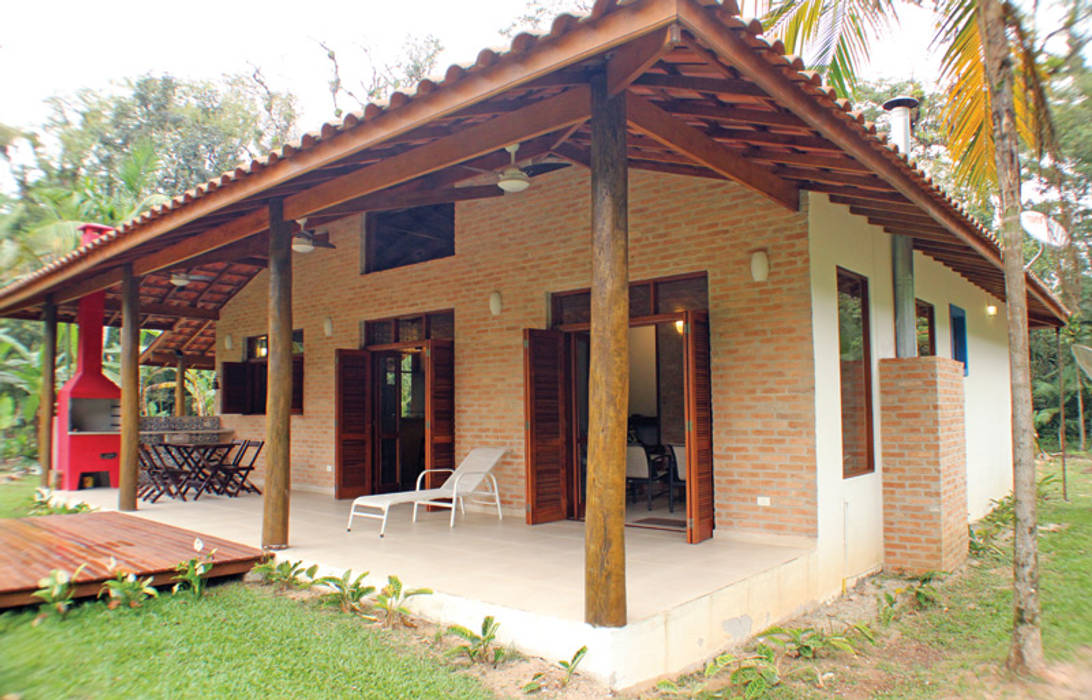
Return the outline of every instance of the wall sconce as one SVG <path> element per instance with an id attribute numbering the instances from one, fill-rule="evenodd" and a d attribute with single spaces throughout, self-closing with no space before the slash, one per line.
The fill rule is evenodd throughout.
<path id="1" fill-rule="evenodd" d="M 685 323 L 682 319 L 674 321 L 674 327 L 678 334 L 683 334 L 685 330 Z"/>
<path id="2" fill-rule="evenodd" d="M 493 291 L 490 295 L 488 300 L 489 310 L 492 316 L 498 316 L 502 313 L 503 307 L 503 302 L 501 293 L 498 291 Z"/>
<path id="3" fill-rule="evenodd" d="M 995 317 L 998 313 L 998 307 L 993 304 L 988 304 L 985 309 L 987 317 Z"/>
<path id="4" fill-rule="evenodd" d="M 225 335 L 224 340 L 224 346 L 226 350 L 233 350 L 233 338 L 230 333 Z"/>
<path id="5" fill-rule="evenodd" d="M 328 316 L 323 319 L 323 330 L 324 336 L 328 338 L 333 336 L 333 322 L 332 317 Z"/>
<path id="6" fill-rule="evenodd" d="M 752 253 L 750 261 L 750 270 L 753 281 L 758 282 L 765 282 L 768 277 L 770 265 L 768 256 L 766 250 L 759 250 Z"/>

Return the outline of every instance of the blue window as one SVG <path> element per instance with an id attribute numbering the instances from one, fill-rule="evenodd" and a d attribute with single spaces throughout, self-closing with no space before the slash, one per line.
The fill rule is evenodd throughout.
<path id="1" fill-rule="evenodd" d="M 968 375 L 969 370 L 967 346 L 967 338 L 966 315 L 965 310 L 954 305 L 950 305 L 950 321 L 952 352 L 952 358 L 957 361 L 962 362 L 964 369 L 964 376 Z"/>

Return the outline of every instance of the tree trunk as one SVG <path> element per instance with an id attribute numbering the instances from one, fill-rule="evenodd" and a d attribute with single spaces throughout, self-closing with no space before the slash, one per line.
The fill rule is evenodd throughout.
<path id="1" fill-rule="evenodd" d="M 1014 577 L 1014 625 L 1012 642 L 1007 662 L 1008 667 L 1017 673 L 1039 673 L 1045 669 L 1041 637 L 1037 547 L 1036 476 L 1034 463 L 1026 282 L 1019 215 L 1021 206 L 1017 134 L 1013 96 L 1013 65 L 1007 39 L 1003 6 L 996 0 L 980 0 L 978 20 L 991 105 L 991 117 L 1001 209 L 1001 233 L 1004 255 L 1004 270 L 1011 378 L 1015 531 L 1013 569 Z"/>
<path id="2" fill-rule="evenodd" d="M 139 450 L 140 399 L 139 358 L 140 351 L 139 280 L 134 276 L 131 264 L 126 264 L 122 284 L 122 318 L 120 367 L 121 381 L 121 412 L 119 486 L 119 511 L 137 511 L 137 484 L 139 472 L 138 454 Z"/>
<path id="3" fill-rule="evenodd" d="M 55 376 L 57 333 L 57 320 L 56 307 L 50 295 L 45 304 L 43 322 L 43 334 L 41 358 L 42 381 L 40 386 L 39 409 L 39 463 L 41 470 L 41 487 L 50 488 L 53 484 L 52 472 L 54 471 L 52 446 L 53 442 L 53 427 L 55 398 Z"/>
<path id="4" fill-rule="evenodd" d="M 1083 382 L 1081 376 L 1082 371 L 1079 367 L 1076 373 L 1076 389 L 1079 425 L 1079 447 L 1081 452 L 1086 451 L 1086 435 L 1084 411 L 1083 400 Z"/>
<path id="5" fill-rule="evenodd" d="M 266 478 L 263 502 L 262 546 L 266 549 L 285 549 L 288 545 L 291 473 L 290 468 L 291 440 L 292 352 L 292 289 L 291 230 L 283 218 L 283 203 L 278 199 L 270 201 L 269 279 L 266 423 Z"/>
<path id="6" fill-rule="evenodd" d="M 587 492 L 585 526 L 585 621 L 590 625 L 621 627 L 627 623 L 624 541 L 626 455 L 629 369 L 628 230 L 626 127 L 624 94 L 608 98 L 605 74 L 592 77 L 591 151 L 592 261 Z"/>

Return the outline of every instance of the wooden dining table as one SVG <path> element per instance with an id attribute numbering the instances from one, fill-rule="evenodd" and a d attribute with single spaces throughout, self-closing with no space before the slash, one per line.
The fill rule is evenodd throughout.
<path id="1" fill-rule="evenodd" d="M 189 489 L 194 489 L 194 501 L 207 492 L 220 493 L 221 469 L 229 464 L 228 459 L 235 444 L 231 442 L 201 443 L 165 442 L 154 447 L 167 457 L 178 468 L 184 470 L 187 474 L 186 483 L 179 485 L 179 491 L 184 498 Z"/>

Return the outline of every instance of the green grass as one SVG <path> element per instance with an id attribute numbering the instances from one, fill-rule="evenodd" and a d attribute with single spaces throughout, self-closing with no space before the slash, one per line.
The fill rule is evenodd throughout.
<path id="1" fill-rule="evenodd" d="M 35 488 L 39 485 L 39 478 L 35 475 L 28 475 L 16 481 L 0 483 L 0 518 L 11 518 L 28 516 Z"/>
<path id="2" fill-rule="evenodd" d="M 0 694 L 19 693 L 27 700 L 58 697 L 229 698 L 267 697 L 464 698 L 493 697 L 476 680 L 461 674 L 417 649 L 405 647 L 397 635 L 373 628 L 354 617 L 322 609 L 316 605 L 275 596 L 269 590 L 235 583 L 213 587 L 204 599 L 166 595 L 135 610 L 108 611 L 103 602 L 78 605 L 65 620 L 50 619 L 32 628 L 33 611 L 0 616 Z"/>

